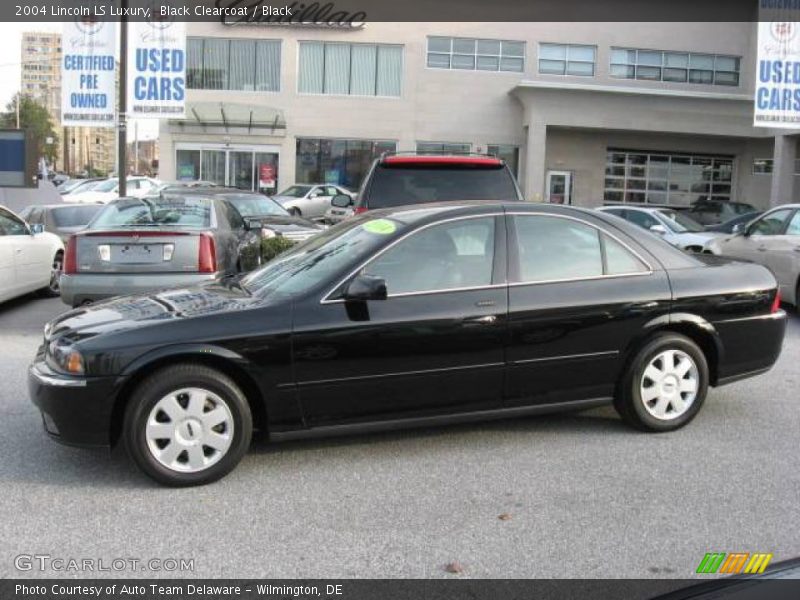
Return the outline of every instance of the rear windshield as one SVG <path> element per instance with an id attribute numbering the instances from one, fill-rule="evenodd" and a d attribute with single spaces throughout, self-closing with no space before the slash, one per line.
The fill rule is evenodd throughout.
<path id="1" fill-rule="evenodd" d="M 212 199 L 206 197 L 186 196 L 168 196 L 155 198 L 127 198 L 104 206 L 102 210 L 90 224 L 89 229 L 97 229 L 152 226 L 175 226 L 191 228 L 208 228 L 211 224 Z"/>
<path id="2" fill-rule="evenodd" d="M 514 201 L 519 199 L 510 172 L 502 165 L 488 168 L 484 166 L 433 165 L 397 166 L 379 165 L 375 168 L 372 180 L 367 191 L 368 197 L 367 203 L 368 208 L 390 207 L 427 202 L 468 200 L 495 200 Z"/>
<path id="3" fill-rule="evenodd" d="M 230 202 L 244 218 L 272 215 L 279 215 L 284 216 L 288 215 L 288 211 L 275 201 L 263 195 L 249 194 L 226 194 L 222 196 Z"/>
<path id="4" fill-rule="evenodd" d="M 57 227 L 81 227 L 87 225 L 91 220 L 103 207 L 102 205 L 82 205 L 78 206 L 68 206 L 55 208 L 51 210 L 52 217 L 53 221 Z"/>

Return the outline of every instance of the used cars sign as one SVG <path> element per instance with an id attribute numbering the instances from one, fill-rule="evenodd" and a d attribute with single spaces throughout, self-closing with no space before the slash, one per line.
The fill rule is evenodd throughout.
<path id="1" fill-rule="evenodd" d="M 760 127 L 791 128 L 800 128 L 800 21 L 800 11 L 773 9 L 771 0 L 761 0 L 760 22 L 758 24 L 758 45 L 755 97 L 754 126 Z M 765 19 L 787 19 L 783 21 Z"/>

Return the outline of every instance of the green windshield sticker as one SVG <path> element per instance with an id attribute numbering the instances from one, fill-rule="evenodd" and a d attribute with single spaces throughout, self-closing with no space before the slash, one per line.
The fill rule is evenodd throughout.
<path id="1" fill-rule="evenodd" d="M 393 234 L 396 230 L 396 224 L 387 219 L 375 219 L 362 225 L 363 229 L 371 233 L 386 235 Z"/>

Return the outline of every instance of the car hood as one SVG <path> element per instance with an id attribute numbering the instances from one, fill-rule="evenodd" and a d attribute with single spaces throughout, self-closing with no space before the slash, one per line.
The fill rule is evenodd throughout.
<path id="1" fill-rule="evenodd" d="M 73 341 L 79 341 L 99 334 L 117 332 L 149 325 L 163 325 L 165 322 L 202 316 L 214 313 L 235 312 L 252 307 L 259 300 L 244 291 L 232 279 L 229 283 L 219 282 L 184 288 L 173 288 L 146 294 L 119 297 L 69 311 L 49 322 L 45 328 L 45 338 L 51 339 L 67 336 Z"/>
<path id="2" fill-rule="evenodd" d="M 257 220 L 261 222 L 263 226 L 268 227 L 279 232 L 295 230 L 307 230 L 311 229 L 318 230 L 323 229 L 318 225 L 313 223 L 303 218 L 289 215 L 266 215 L 262 216 L 251 216 L 247 218 L 250 220 Z"/>
<path id="3" fill-rule="evenodd" d="M 726 236 L 726 234 L 718 232 L 706 231 L 702 232 L 691 232 L 677 233 L 673 234 L 675 238 L 680 240 L 683 244 L 704 244 L 718 238 Z"/>

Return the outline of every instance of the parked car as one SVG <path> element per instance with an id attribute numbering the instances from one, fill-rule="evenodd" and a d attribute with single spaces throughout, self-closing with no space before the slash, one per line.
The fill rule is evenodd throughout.
<path id="1" fill-rule="evenodd" d="M 245 247 L 259 244 L 259 239 L 232 205 L 220 197 L 188 195 L 167 195 L 157 198 L 121 198 L 106 205 L 85 229 L 71 236 L 67 245 L 61 284 L 63 302 L 73 307 L 109 297 L 213 280 L 240 272 L 243 266 L 240 257 Z"/>
<path id="2" fill-rule="evenodd" d="M 685 253 L 612 215 L 572 207 L 515 202 L 447 202 L 371 211 L 321 233 L 247 275 L 210 284 L 115 299 L 61 315 L 46 325 L 44 341 L 29 372 L 29 391 L 47 430 L 57 441 L 81 445 L 111 445 L 122 439 L 136 463 L 151 477 L 167 485 L 193 485 L 217 480 L 234 468 L 248 448 L 254 427 L 268 433 L 272 440 L 327 433 L 502 417 L 590 407 L 613 402 L 627 424 L 646 431 L 671 431 L 688 424 L 700 410 L 708 389 L 769 370 L 781 352 L 786 316 L 779 308 L 776 279 L 763 266 Z"/>
<path id="3" fill-rule="evenodd" d="M 779 283 L 782 300 L 800 309 L 800 204 L 788 204 L 774 208 L 748 224 L 742 231 L 716 239 L 713 243 L 713 251 L 717 254 L 752 261 L 768 267 L 774 274 Z"/>
<path id="4" fill-rule="evenodd" d="M 497 200 L 514 201 L 523 199 L 517 183 L 505 161 L 495 157 L 478 155 L 430 155 L 413 153 L 395 154 L 388 153 L 375 160 L 355 200 L 344 195 L 333 198 L 331 211 L 326 214 L 326 220 L 331 223 L 339 222 L 350 216 L 374 209 L 429 202 L 475 200 Z"/>
<path id="5" fill-rule="evenodd" d="M 45 296 L 58 296 L 60 276 L 64 252 L 64 246 L 59 237 L 43 231 L 41 225 L 30 226 L 21 218 L 6 207 L 0 206 L 0 302 L 32 292 L 36 291 Z"/>
<path id="6" fill-rule="evenodd" d="M 758 209 L 748 203 L 717 200 L 698 200 L 689 208 L 683 212 L 702 225 L 716 225 L 727 221 L 741 215 L 754 212 Z"/>
<path id="7" fill-rule="evenodd" d="M 327 184 L 296 184 L 271 197 L 291 214 L 308 218 L 319 218 L 324 217 L 331 204 L 332 197 L 339 195 L 345 195 L 352 198 L 354 193 L 339 185 Z"/>
<path id="8" fill-rule="evenodd" d="M 20 213 L 20 217 L 31 225 L 41 225 L 44 230 L 58 235 L 65 244 L 72 234 L 84 228 L 98 212 L 102 209 L 102 205 L 96 204 L 63 204 L 35 205 L 29 205 Z"/>
<path id="9" fill-rule="evenodd" d="M 106 179 L 100 178 L 93 178 L 91 179 L 71 179 L 56 188 L 59 193 L 63 196 L 81 192 L 88 191 Z"/>
<path id="10" fill-rule="evenodd" d="M 709 243 L 714 239 L 724 234 L 707 231 L 698 223 L 684 213 L 673 209 L 663 208 L 650 208 L 627 206 L 608 206 L 597 209 L 597 210 L 618 216 L 660 236 L 666 241 L 682 249 L 693 252 L 710 252 Z"/>
<path id="11" fill-rule="evenodd" d="M 71 193 L 65 199 L 66 202 L 94 203 L 106 203 L 119 197 L 119 182 L 117 178 L 111 178 L 97 184 L 87 191 L 79 191 Z M 140 197 L 145 196 L 160 185 L 159 181 L 146 177 L 131 177 L 127 179 L 127 196 L 134 197 Z"/>
<path id="12" fill-rule="evenodd" d="M 260 226 L 263 237 L 270 237 L 281 236 L 293 242 L 301 242 L 320 233 L 325 228 L 302 217 L 292 215 L 282 206 L 273 200 L 259 193 L 224 189 L 214 194 L 226 200 L 236 208 L 245 220 L 251 224 L 256 221 Z"/>
<path id="13" fill-rule="evenodd" d="M 50 181 L 52 182 L 54 186 L 58 187 L 64 184 L 70 180 L 69 176 L 63 173 L 51 173 L 49 177 Z"/>
<path id="14" fill-rule="evenodd" d="M 748 223 L 754 220 L 763 213 L 760 211 L 756 211 L 743 214 L 733 218 L 723 223 L 715 225 L 706 226 L 706 231 L 708 231 L 731 234 L 735 232 Z"/>

